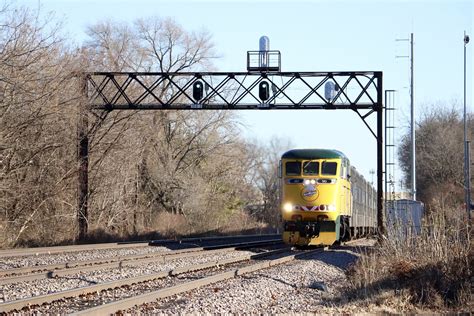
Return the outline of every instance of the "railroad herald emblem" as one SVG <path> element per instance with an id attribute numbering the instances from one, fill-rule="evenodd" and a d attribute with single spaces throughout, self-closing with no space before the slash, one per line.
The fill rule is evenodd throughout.
<path id="1" fill-rule="evenodd" d="M 317 198 L 318 192 L 315 185 L 311 184 L 305 184 L 301 192 L 301 197 L 306 201 L 313 201 Z"/>

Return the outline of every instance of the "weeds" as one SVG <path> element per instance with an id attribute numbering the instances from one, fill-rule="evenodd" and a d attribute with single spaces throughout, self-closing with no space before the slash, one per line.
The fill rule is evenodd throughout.
<path id="1" fill-rule="evenodd" d="M 366 254 L 348 271 L 351 286 L 347 294 L 350 299 L 361 299 L 378 304 L 397 301 L 399 310 L 407 310 L 417 308 L 460 310 L 470 310 L 471 306 L 472 284 L 472 268 L 474 264 L 474 252 L 472 248 L 472 229 L 468 231 L 466 220 L 460 212 L 453 210 L 444 210 L 438 209 L 424 219 L 423 227 L 418 234 L 406 230 L 406 226 L 396 225 L 390 228 L 387 237 L 374 252 Z"/>

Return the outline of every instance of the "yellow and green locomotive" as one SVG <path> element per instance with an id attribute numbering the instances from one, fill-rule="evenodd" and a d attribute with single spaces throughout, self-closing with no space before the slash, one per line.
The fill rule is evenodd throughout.
<path id="1" fill-rule="evenodd" d="M 324 149 L 294 149 L 282 154 L 280 165 L 281 191 L 281 204 L 284 229 L 283 234 L 284 243 L 302 246 L 309 245 L 330 245 L 336 242 L 349 240 L 352 235 L 368 232 L 370 228 L 375 228 L 375 192 L 355 170 L 350 164 L 349 160 L 341 151 Z M 364 199 L 364 203 L 357 202 L 353 203 L 353 189 L 350 176 L 356 172 L 356 180 L 359 192 L 356 196 Z M 353 204 L 357 205 L 356 210 L 357 214 L 354 214 Z"/>

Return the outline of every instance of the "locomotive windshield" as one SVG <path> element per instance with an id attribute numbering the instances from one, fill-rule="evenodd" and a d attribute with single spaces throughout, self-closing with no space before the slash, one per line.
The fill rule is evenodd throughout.
<path id="1" fill-rule="evenodd" d="M 307 161 L 303 163 L 303 174 L 306 175 L 317 175 L 319 172 L 319 162 L 313 161 Z"/>
<path id="2" fill-rule="evenodd" d="M 299 162 L 286 162 L 285 167 L 286 171 L 286 175 L 294 176 L 296 175 L 300 175 L 301 173 L 301 163 Z"/>
<path id="3" fill-rule="evenodd" d="M 337 162 L 323 162 L 322 165 L 322 174 L 325 175 L 336 175 L 337 167 Z"/>
<path id="4" fill-rule="evenodd" d="M 304 161 L 303 163 L 300 161 L 289 161 L 285 163 L 285 174 L 288 176 L 300 176 L 302 171 L 304 176 L 318 175 L 319 173 L 320 161 Z M 337 162 L 331 162 L 323 161 L 321 165 L 322 166 L 321 171 L 322 175 L 329 175 L 333 176 L 337 174 Z"/>

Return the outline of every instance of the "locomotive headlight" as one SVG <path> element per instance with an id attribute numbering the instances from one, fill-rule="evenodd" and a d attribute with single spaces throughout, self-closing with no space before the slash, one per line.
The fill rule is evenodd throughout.
<path id="1" fill-rule="evenodd" d="M 285 203 L 282 208 L 283 208 L 283 211 L 287 212 L 291 212 L 293 209 L 293 205 L 290 203 Z"/>
<path id="2" fill-rule="evenodd" d="M 310 180 L 309 179 L 305 179 L 304 181 L 304 185 L 309 185 L 310 184 Z"/>
<path id="3" fill-rule="evenodd" d="M 314 185 L 315 183 L 316 185 L 316 180 L 314 179 L 312 179 L 311 178 L 310 183 Z"/>

